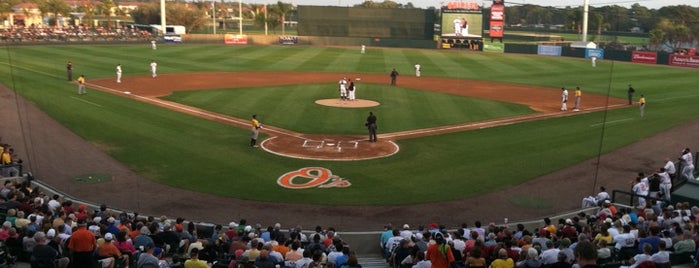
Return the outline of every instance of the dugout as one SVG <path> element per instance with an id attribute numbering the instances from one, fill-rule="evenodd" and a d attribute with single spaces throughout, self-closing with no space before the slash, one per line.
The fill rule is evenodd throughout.
<path id="1" fill-rule="evenodd" d="M 433 36 L 436 17 L 436 11 L 432 9 L 398 8 L 335 7 L 327 6 L 307 6 L 299 5 L 298 10 L 298 34 L 316 45 L 359 45 L 363 44 L 371 46 L 398 47 L 433 48 L 434 44 Z"/>

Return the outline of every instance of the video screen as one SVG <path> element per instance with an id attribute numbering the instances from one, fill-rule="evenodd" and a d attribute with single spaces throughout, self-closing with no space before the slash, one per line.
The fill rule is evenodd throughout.
<path id="1" fill-rule="evenodd" d="M 482 13 L 479 11 L 455 10 L 447 10 L 442 10 L 441 32 L 441 36 L 444 37 L 481 38 L 483 33 Z"/>

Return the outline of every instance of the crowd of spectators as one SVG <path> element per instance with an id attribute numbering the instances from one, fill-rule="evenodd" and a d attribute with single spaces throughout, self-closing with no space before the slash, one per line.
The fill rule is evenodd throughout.
<path id="1" fill-rule="evenodd" d="M 0 28 L 0 42 L 8 43 L 31 42 L 66 42 L 109 41 L 144 41 L 151 40 L 153 37 L 149 31 L 139 29 L 128 24 L 118 28 L 90 27 L 84 25 L 72 26 L 57 26 L 33 25 L 28 26 L 16 25 L 9 28 Z"/>
<path id="2" fill-rule="evenodd" d="M 557 223 L 546 217 L 540 226 L 530 230 L 520 223 L 515 226 L 490 224 L 484 227 L 478 220 L 472 227 L 465 223 L 459 228 L 452 230 L 434 223 L 411 230 L 407 224 L 401 229 L 388 225 L 380 237 L 380 244 L 387 261 L 391 267 L 410 268 L 456 268 L 460 267 L 521 268 L 568 268 L 589 265 L 579 263 L 580 253 L 575 252 L 581 243 L 587 243 L 595 251 L 587 255 L 588 259 L 594 257 L 596 264 L 608 267 L 668 267 L 673 264 L 692 263 L 698 256 L 697 247 L 699 243 L 699 207 L 690 207 L 688 203 L 680 203 L 658 207 L 618 207 L 608 200 L 589 213 L 582 212 L 571 218 L 559 218 Z"/>
<path id="3" fill-rule="evenodd" d="M 94 209 L 82 204 L 76 204 L 56 194 L 49 196 L 38 187 L 32 187 L 30 182 L 9 179 L 0 187 L 1 209 L 6 211 L 6 218 L 0 230 L 0 242 L 6 255 L 0 257 L 0 263 L 20 261 L 29 262 L 40 267 L 187 267 L 201 267 L 205 267 L 272 268 L 278 267 L 299 268 L 330 267 L 361 268 L 356 255 L 332 227 L 326 228 L 317 227 L 313 230 L 305 232 L 298 226 L 284 230 L 279 223 L 265 227 L 260 224 L 249 225 L 244 218 L 225 227 L 220 225 L 204 228 L 182 218 L 170 219 L 164 216 L 158 218 L 140 216 L 136 213 L 115 212 L 104 205 Z"/>

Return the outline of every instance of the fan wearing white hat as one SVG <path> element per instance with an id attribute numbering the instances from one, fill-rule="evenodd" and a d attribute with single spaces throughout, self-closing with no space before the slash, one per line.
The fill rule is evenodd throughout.
<path id="1" fill-rule="evenodd" d="M 400 236 L 407 240 L 410 240 L 413 235 L 413 233 L 410 229 L 410 227 L 408 224 L 404 224 L 402 229 L 400 232 Z"/>
<path id="2" fill-rule="evenodd" d="M 115 266 L 115 262 L 123 263 L 122 267 L 128 267 L 129 262 L 128 255 L 123 255 L 119 250 L 113 243 L 114 239 L 114 235 L 111 233 L 105 233 L 104 238 L 105 242 L 98 246 L 98 256 L 101 260 L 102 266 L 104 268 L 112 268 Z"/>

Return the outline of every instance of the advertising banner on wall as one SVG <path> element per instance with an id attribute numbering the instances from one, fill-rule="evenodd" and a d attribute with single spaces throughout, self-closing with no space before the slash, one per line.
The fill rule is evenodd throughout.
<path id="1" fill-rule="evenodd" d="M 672 54 L 670 55 L 669 56 L 669 60 L 668 64 L 673 66 L 690 67 L 695 68 L 699 68 L 699 56 L 693 55 L 678 55 Z"/>
<path id="2" fill-rule="evenodd" d="M 589 59 L 593 57 L 594 57 L 599 60 L 602 59 L 604 59 L 604 49 L 588 49 L 590 48 L 586 49 L 585 58 Z"/>
<path id="3" fill-rule="evenodd" d="M 562 54 L 562 47 L 558 46 L 542 45 L 538 45 L 537 53 L 538 55 L 557 56 L 561 56 Z"/>
<path id="4" fill-rule="evenodd" d="M 227 32 L 224 36 L 224 43 L 226 44 L 239 45 L 244 45 L 248 44 L 247 35 L 243 35 L 228 33 Z"/>
<path id="5" fill-rule="evenodd" d="M 640 51 L 633 51 L 632 54 L 631 61 L 637 63 L 657 64 L 657 54 L 656 52 Z"/>
<path id="6" fill-rule="evenodd" d="M 502 38 L 504 34 L 504 22 L 502 21 L 491 21 L 490 23 L 489 36 L 492 38 Z"/>

